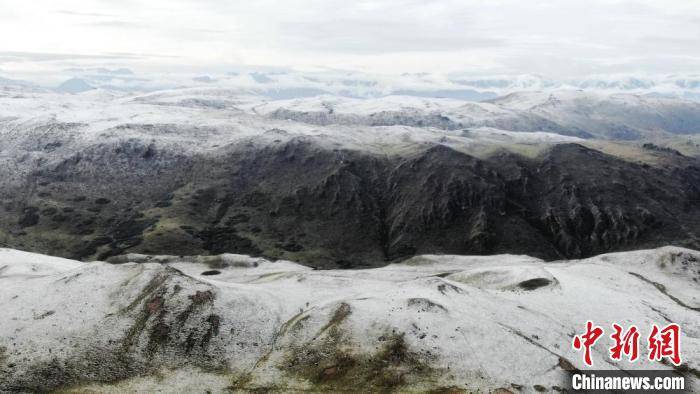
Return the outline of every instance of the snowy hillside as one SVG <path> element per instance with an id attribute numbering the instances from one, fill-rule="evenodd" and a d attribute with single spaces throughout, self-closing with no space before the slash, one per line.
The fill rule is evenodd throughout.
<path id="1" fill-rule="evenodd" d="M 609 94 L 565 90 L 549 92 L 527 92 L 515 93 L 489 101 L 467 103 L 458 100 L 442 99 L 429 99 L 401 96 L 392 96 L 373 99 L 353 99 L 329 96 L 274 101 L 253 107 L 251 111 L 280 119 L 291 119 L 320 125 L 337 124 L 361 124 L 376 125 L 399 124 L 418 126 L 431 126 L 444 129 L 455 129 L 471 127 L 492 127 L 514 131 L 544 131 L 571 136 L 620 140 L 635 140 L 667 134 L 697 134 L 700 130 L 700 103 L 674 99 L 654 98 L 628 94 Z"/>
<path id="2" fill-rule="evenodd" d="M 383 126 L 408 126 L 417 140 L 422 140 L 436 129 L 450 131 L 484 127 L 521 132 L 544 132 L 581 138 L 597 138 L 617 140 L 636 140 L 667 136 L 696 134 L 700 132 L 700 104 L 684 100 L 654 98 L 625 94 L 614 95 L 576 91 L 516 93 L 486 102 L 467 102 L 459 100 L 397 96 L 363 99 L 326 95 L 286 100 L 271 100 L 252 91 L 214 87 L 167 90 L 144 94 L 131 94 L 112 90 L 94 89 L 75 94 L 56 94 L 25 89 L 0 91 L 0 133 L 4 136 L 16 134 L 33 138 L 34 128 L 48 129 L 59 123 L 69 138 L 74 134 L 93 139 L 111 134 L 116 127 L 121 129 L 150 127 L 154 130 L 171 127 L 182 131 L 153 134 L 143 137 L 171 139 L 175 137 L 190 138 L 194 128 L 208 132 L 195 134 L 198 140 L 218 140 L 226 144 L 249 136 L 259 136 L 268 130 L 278 128 L 293 134 L 323 136 L 351 145 L 353 140 L 369 149 L 375 143 L 392 145 L 400 142 L 401 138 L 381 141 L 392 132 L 377 133 L 364 127 Z M 524 140 L 532 141 L 533 135 L 523 135 Z M 518 143 L 518 137 L 513 134 L 513 142 Z"/>
<path id="3" fill-rule="evenodd" d="M 397 145 L 407 136 L 418 141 L 425 139 L 436 141 L 445 136 L 458 133 L 447 133 L 440 129 L 457 127 L 431 123 L 458 108 L 472 118 L 484 123 L 489 119 L 513 114 L 490 104 L 466 104 L 460 101 L 403 97 L 394 97 L 372 100 L 360 100 L 336 98 L 339 113 L 357 117 L 356 121 L 350 120 L 341 125 L 321 129 L 313 122 L 291 122 L 287 119 L 270 113 L 290 104 L 289 111 L 310 113 L 314 107 L 323 112 L 335 109 L 333 102 L 328 102 L 329 96 L 301 101 L 268 101 L 262 97 L 243 94 L 235 91 L 216 89 L 183 89 L 135 96 L 101 90 L 94 90 L 75 95 L 40 94 L 30 93 L 23 95 L 8 94 L 0 97 L 0 134 L 9 139 L 35 139 L 38 128 L 43 138 L 51 137 L 56 127 L 61 128 L 61 134 L 55 134 L 55 138 L 69 141 L 80 140 L 98 140 L 114 136 L 121 138 L 137 137 L 176 142 L 189 142 L 181 148 L 207 147 L 214 143 L 223 145 L 251 137 L 262 137 L 270 129 L 280 129 L 293 136 L 313 136 L 321 140 L 325 139 L 348 145 L 359 144 L 358 149 L 370 149 L 376 143 L 387 146 Z M 375 116 L 375 112 L 396 113 L 395 119 L 379 124 L 365 124 L 362 118 Z M 368 126 L 397 126 L 398 137 L 390 128 L 380 132 Z M 533 135 L 523 134 L 523 141 L 532 141 Z M 513 141 L 518 142 L 518 135 L 513 135 Z M 145 127 L 151 131 L 143 135 Z M 413 121 L 402 121 L 402 117 Z"/>
<path id="4" fill-rule="evenodd" d="M 678 323 L 682 328 L 682 372 L 697 385 L 700 366 L 700 291 L 700 252 L 666 246 L 660 249 L 611 254 L 578 261 L 545 262 L 525 256 L 501 255 L 485 257 L 423 255 L 377 269 L 316 271 L 284 260 L 275 262 L 238 255 L 189 257 L 128 255 L 101 262 L 84 263 L 5 249 L 0 249 L 0 301 L 3 317 L 0 321 L 0 391 L 61 389 L 119 392 L 126 390 L 151 391 L 163 387 L 180 392 L 261 389 L 301 390 L 353 388 L 357 390 L 450 389 L 454 392 L 503 389 L 512 392 L 554 391 L 564 386 L 564 370 L 584 369 L 582 355 L 571 348 L 572 335 L 582 332 L 586 319 L 608 329 L 614 321 L 625 326 L 636 324 L 643 331 L 652 324 Z M 611 361 L 607 354 L 607 342 L 594 346 L 593 363 L 599 369 L 670 369 L 670 364 L 641 360 L 634 364 Z"/>
<path id="5" fill-rule="evenodd" d="M 309 138 L 323 145 L 390 154 L 423 147 L 429 144 L 444 144 L 465 151 L 476 152 L 493 142 L 493 133 L 461 132 L 469 126 L 499 128 L 521 133 L 501 133 L 498 138 L 499 144 L 530 144 L 580 141 L 559 128 L 543 126 L 507 109 L 491 104 L 466 104 L 460 101 L 443 99 L 424 99 L 399 96 L 364 100 L 324 96 L 307 100 L 275 101 L 233 90 L 214 88 L 191 88 L 136 95 L 96 89 L 73 95 L 31 92 L 0 92 L 0 156 L 10 160 L 8 166 L 33 165 L 17 158 L 28 154 L 50 161 L 60 160 L 64 152 L 68 154 L 111 141 L 137 140 L 164 146 L 174 151 L 202 152 L 215 153 L 220 147 L 252 143 L 262 145 L 300 137 Z"/>

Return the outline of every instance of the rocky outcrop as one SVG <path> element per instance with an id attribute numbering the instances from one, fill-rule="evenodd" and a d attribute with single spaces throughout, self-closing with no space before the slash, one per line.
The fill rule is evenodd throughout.
<path id="1" fill-rule="evenodd" d="M 528 185 L 514 194 L 514 199 L 526 205 L 526 216 L 529 223 L 548 238 L 558 252 L 567 257 L 583 257 L 606 251 L 629 248 L 666 239 L 670 242 L 682 242 L 693 235 L 679 230 L 682 215 L 698 215 L 692 211 L 684 213 L 683 207 L 695 197 L 687 191 L 686 182 L 680 174 L 696 165 L 691 161 L 684 162 L 684 169 L 674 176 L 669 171 L 620 160 L 579 145 L 559 145 L 552 148 L 534 167 L 536 176 L 528 177 Z"/>

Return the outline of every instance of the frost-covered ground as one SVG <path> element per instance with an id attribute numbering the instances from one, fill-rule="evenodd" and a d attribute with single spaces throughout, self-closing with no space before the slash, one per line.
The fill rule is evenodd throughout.
<path id="1" fill-rule="evenodd" d="M 525 256 L 501 255 L 480 257 L 423 255 L 377 269 L 317 271 L 285 260 L 275 262 L 239 255 L 189 257 L 126 255 L 104 262 L 85 263 L 6 249 L 0 249 L 0 391 L 61 389 L 80 391 L 141 391 L 194 392 L 257 389 L 302 390 L 415 390 L 440 389 L 493 391 L 500 388 L 513 392 L 552 391 L 564 386 L 565 370 L 584 369 L 582 354 L 571 349 L 572 336 L 582 332 L 587 319 L 609 330 L 614 321 L 626 327 L 635 323 L 645 336 L 651 324 L 677 323 L 681 326 L 683 367 L 677 369 L 698 384 L 700 361 L 700 252 L 672 247 L 610 254 L 577 261 L 546 262 Z M 643 359 L 633 364 L 609 360 L 607 337 L 594 347 L 593 362 L 598 369 L 671 369 L 670 365 Z"/>

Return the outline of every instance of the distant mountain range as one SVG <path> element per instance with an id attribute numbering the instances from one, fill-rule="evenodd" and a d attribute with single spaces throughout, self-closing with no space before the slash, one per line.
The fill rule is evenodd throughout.
<path id="1" fill-rule="evenodd" d="M 327 94 L 355 98 L 374 98 L 395 95 L 400 95 L 431 98 L 448 98 L 469 101 L 481 101 L 516 92 L 531 91 L 584 90 L 588 92 L 621 93 L 700 100 L 700 75 L 678 75 L 638 76 L 620 75 L 557 79 L 531 75 L 501 76 L 475 76 L 463 73 L 441 74 L 426 73 L 393 75 L 368 74 L 350 71 L 329 71 L 307 72 L 292 70 L 273 70 L 248 67 L 226 72 L 157 74 L 145 72 L 141 73 L 123 68 L 118 69 L 96 68 L 72 68 L 56 72 L 55 83 L 36 86 L 65 93 L 75 93 L 95 88 L 131 92 L 146 92 L 167 89 L 213 85 L 221 88 L 236 89 L 266 96 L 272 99 L 287 99 L 307 97 Z M 0 78 L 0 88 L 21 83 L 7 76 Z"/>

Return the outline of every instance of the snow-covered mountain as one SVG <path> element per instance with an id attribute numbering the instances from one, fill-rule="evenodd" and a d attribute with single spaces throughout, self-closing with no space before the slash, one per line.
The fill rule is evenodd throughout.
<path id="1" fill-rule="evenodd" d="M 253 111 L 281 119 L 289 119 L 316 124 L 358 124 L 379 125 L 396 124 L 429 126 L 446 129 L 457 129 L 473 127 L 492 127 L 514 131 L 543 131 L 586 138 L 633 140 L 665 134 L 696 134 L 700 129 L 700 104 L 683 100 L 654 98 L 625 94 L 604 94 L 579 91 L 557 91 L 553 92 L 529 92 L 517 93 L 480 103 L 464 103 L 456 100 L 442 99 L 424 99 L 412 97 L 393 96 L 374 99 L 353 99 L 327 96 L 271 102 L 253 107 Z"/>
<path id="2" fill-rule="evenodd" d="M 94 89 L 89 83 L 82 79 L 78 78 L 72 78 L 66 81 L 65 81 L 55 89 L 57 92 L 64 93 L 69 93 L 71 94 L 80 93 Z"/>
<path id="3" fill-rule="evenodd" d="M 700 248 L 697 203 L 700 177 L 697 103 L 680 100 L 569 91 L 519 93 L 480 103 L 400 96 L 364 99 L 329 96 L 282 100 L 214 86 L 136 94 L 98 89 L 72 94 L 16 89 L 0 92 L 0 241 L 1 245 L 79 259 L 103 258 L 128 252 L 196 254 L 233 252 L 287 259 L 321 267 L 374 266 L 416 254 L 524 253 L 547 259 L 584 257 L 606 252 L 670 244 Z"/>
<path id="4" fill-rule="evenodd" d="M 88 87 L 80 85 L 87 90 L 73 95 L 42 93 L 29 88 L 25 91 L 0 91 L 0 107 L 2 118 L 14 117 L 27 124 L 45 122 L 48 117 L 64 123 L 85 123 L 91 131 L 127 123 L 168 123 L 209 125 L 216 128 L 244 119 L 249 123 L 259 123 L 255 127 L 258 132 L 285 124 L 287 128 L 302 128 L 312 126 L 407 126 L 420 129 L 462 130 L 485 127 L 518 132 L 545 132 L 582 138 L 597 138 L 615 140 L 636 140 L 667 136 L 696 134 L 700 132 L 700 104 L 692 101 L 625 94 L 606 94 L 567 90 L 548 92 L 520 92 L 479 103 L 450 99 L 426 98 L 410 96 L 392 96 L 364 99 L 328 95 L 282 100 L 272 100 L 251 90 L 211 87 L 175 89 L 142 94 L 132 94 Z M 342 134 L 328 131 L 327 135 Z M 5 129 L 14 123 L 5 123 Z"/>
<path id="5" fill-rule="evenodd" d="M 111 263 L 74 261 L 0 248 L 0 392 L 58 390 L 86 392 L 207 391 L 294 390 L 417 391 L 443 390 L 451 392 L 557 392 L 566 386 L 566 371 L 586 368 L 582 355 L 571 347 L 573 335 L 583 332 L 586 319 L 611 331 L 611 324 L 635 325 L 645 334 L 653 324 L 678 323 L 682 329 L 682 365 L 678 367 L 641 358 L 634 363 L 609 359 L 607 336 L 593 347 L 594 369 L 673 370 L 687 377 L 689 384 L 700 385 L 700 291 L 700 252 L 670 247 L 653 250 L 608 254 L 584 260 L 547 263 L 532 257 L 507 255 L 481 257 L 424 255 L 376 269 L 316 271 L 291 262 L 232 255 L 189 257 L 129 255 L 111 258 Z"/>

